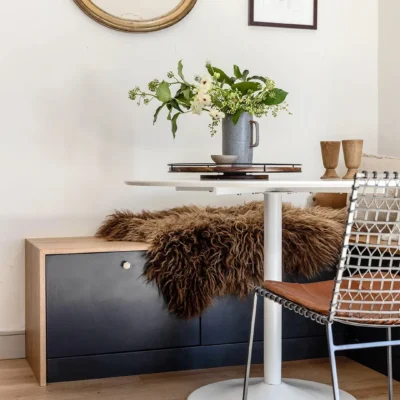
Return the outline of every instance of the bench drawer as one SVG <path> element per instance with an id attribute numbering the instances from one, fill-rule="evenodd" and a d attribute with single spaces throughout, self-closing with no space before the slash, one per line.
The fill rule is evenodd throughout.
<path id="1" fill-rule="evenodd" d="M 46 256 L 47 358 L 67 357 L 183 347 L 200 345 L 200 323 L 198 318 L 187 321 L 181 320 L 168 312 L 155 286 L 146 284 L 142 276 L 144 263 L 144 252 L 116 252 L 114 253 L 99 253 Z M 123 264 L 127 262 L 127 269 L 123 269 Z"/>

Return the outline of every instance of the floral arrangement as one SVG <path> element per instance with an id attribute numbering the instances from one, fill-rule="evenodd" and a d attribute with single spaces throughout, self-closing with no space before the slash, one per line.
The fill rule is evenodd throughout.
<path id="1" fill-rule="evenodd" d="M 177 74 L 171 71 L 167 73 L 168 80 L 153 80 L 148 85 L 149 92 L 144 92 L 138 86 L 129 92 L 129 99 L 138 100 L 137 105 L 143 103 L 147 105 L 153 101 L 161 102 L 154 115 L 154 123 L 156 123 L 159 114 L 164 108 L 168 111 L 167 118 L 171 123 L 174 139 L 178 128 L 177 122 L 181 115 L 190 113 L 200 115 L 204 112 L 208 113 L 212 119 L 209 127 L 212 135 L 216 134 L 218 125 L 223 118 L 230 117 L 236 125 L 244 111 L 258 117 L 267 116 L 270 112 L 275 118 L 280 111 L 287 111 L 287 105 L 285 101 L 288 93 L 275 87 L 275 83 L 271 78 L 260 76 L 251 76 L 248 70 L 243 71 L 235 64 L 234 69 L 234 76 L 230 77 L 222 70 L 207 63 L 206 67 L 208 74 L 203 77 L 197 76 L 194 83 L 187 82 L 183 73 L 183 63 L 179 60 Z M 171 90 L 176 86 L 177 90 L 174 95 Z"/>

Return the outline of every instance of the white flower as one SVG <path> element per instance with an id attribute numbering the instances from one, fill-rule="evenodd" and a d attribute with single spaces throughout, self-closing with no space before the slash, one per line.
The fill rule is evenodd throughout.
<path id="1" fill-rule="evenodd" d="M 203 92 L 199 92 L 196 98 L 198 102 L 204 106 L 210 106 L 211 104 L 211 96 Z"/>
<path id="2" fill-rule="evenodd" d="M 207 93 L 210 89 L 211 91 L 212 85 L 212 81 L 211 77 L 207 76 L 203 76 L 205 77 L 201 78 L 199 88 L 201 92 Z"/>
<path id="3" fill-rule="evenodd" d="M 216 120 L 219 120 L 225 118 L 225 114 L 222 112 L 216 109 L 212 109 L 210 112 L 211 117 Z"/>
<path id="4" fill-rule="evenodd" d="M 201 115 L 202 114 L 203 108 L 202 104 L 196 99 L 191 103 L 192 111 L 192 113 L 197 115 Z"/>
<path id="5" fill-rule="evenodd" d="M 211 117 L 214 119 L 218 119 L 218 112 L 220 112 L 216 109 L 212 109 L 210 112 Z"/>

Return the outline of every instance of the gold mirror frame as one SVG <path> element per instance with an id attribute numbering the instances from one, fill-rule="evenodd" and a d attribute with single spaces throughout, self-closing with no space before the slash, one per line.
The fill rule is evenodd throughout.
<path id="1" fill-rule="evenodd" d="M 89 0 L 74 0 L 76 4 L 80 7 L 83 12 L 93 19 L 101 24 L 113 29 L 126 32 L 148 32 L 160 30 L 166 28 L 175 24 L 185 17 L 193 8 L 198 0 L 184 0 L 176 7 L 168 13 L 157 18 L 141 21 L 134 21 L 121 18 L 111 15 L 98 7 Z"/>

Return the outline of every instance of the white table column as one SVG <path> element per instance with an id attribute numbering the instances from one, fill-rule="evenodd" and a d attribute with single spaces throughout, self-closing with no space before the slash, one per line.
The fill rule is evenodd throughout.
<path id="1" fill-rule="evenodd" d="M 264 280 L 282 281 L 282 193 L 271 192 L 264 195 Z M 281 383 L 282 346 L 280 345 L 282 338 L 282 306 L 267 299 L 264 299 L 264 383 L 271 385 L 280 385 Z"/>

